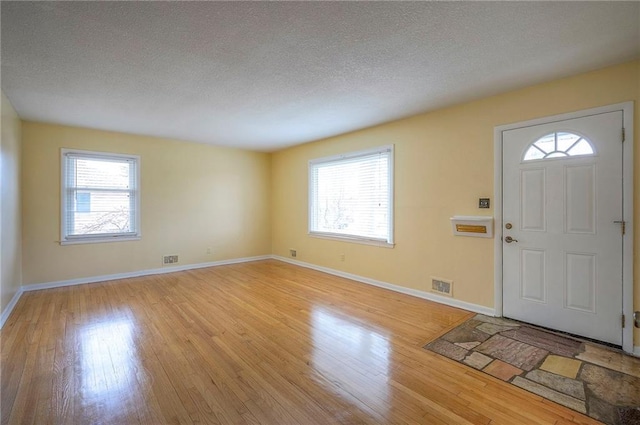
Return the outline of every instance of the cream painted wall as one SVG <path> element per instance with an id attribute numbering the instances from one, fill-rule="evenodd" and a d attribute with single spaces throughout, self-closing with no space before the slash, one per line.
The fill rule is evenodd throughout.
<path id="1" fill-rule="evenodd" d="M 25 285 L 109 274 L 160 268 L 162 255 L 179 253 L 181 265 L 269 254 L 271 249 L 270 210 L 270 155 L 266 154 L 193 143 L 24 121 L 22 129 L 23 145 L 23 280 Z M 141 240 L 135 241 L 60 246 L 60 148 L 70 148 L 141 155 Z M 207 248 L 211 248 L 213 254 L 207 255 Z"/>
<path id="2" fill-rule="evenodd" d="M 22 282 L 21 237 L 21 170 L 21 121 L 6 96 L 1 92 L 1 98 L 0 187 L 0 314 L 4 313 L 5 309 L 11 300 L 18 291 Z"/>
<path id="3" fill-rule="evenodd" d="M 640 310 L 640 139 L 640 60 L 630 63 L 539 85 L 421 115 L 352 133 L 284 150 L 272 155 L 272 219 L 273 251 L 274 255 L 289 256 L 289 248 L 296 248 L 299 260 L 415 289 L 426 290 L 431 275 L 454 280 L 454 297 L 460 300 L 489 307 L 493 306 L 494 297 L 493 240 L 452 236 L 449 219 L 453 215 L 493 215 L 493 210 L 477 209 L 479 197 L 493 197 L 494 160 L 493 149 L 494 126 L 627 101 L 635 101 L 635 200 L 635 260 L 634 293 L 636 310 Z M 391 249 L 315 238 L 307 236 L 307 160 L 391 143 L 395 144 L 395 248 Z M 635 345 L 640 345 L 640 332 L 635 329 Z M 340 254 L 345 254 L 345 262 L 340 262 Z"/>
<path id="4" fill-rule="evenodd" d="M 287 257 L 289 248 L 297 248 L 299 260 L 425 291 L 431 275 L 454 280 L 454 298 L 485 306 L 493 306 L 493 240 L 452 237 L 448 218 L 455 214 L 493 214 L 493 210 L 478 210 L 477 197 L 493 197 L 493 128 L 499 125 L 631 100 L 636 101 L 635 122 L 635 247 L 640 247 L 640 149 L 637 138 L 640 133 L 640 62 L 638 61 L 539 85 L 281 151 L 271 155 L 161 139 L 30 122 L 23 123 L 23 281 L 28 284 L 155 268 L 159 268 L 162 254 L 181 254 L 181 265 L 272 253 Z M 307 161 L 313 158 L 387 144 L 395 143 L 395 221 L 396 247 L 392 249 L 312 238 L 307 235 Z M 61 147 L 139 154 L 142 158 L 142 241 L 59 246 L 59 156 Z M 640 256 L 636 248 L 634 285 L 635 309 L 640 309 Z M 640 345 L 640 332 L 635 332 L 635 345 Z M 208 247 L 212 247 L 213 255 L 205 254 Z"/>

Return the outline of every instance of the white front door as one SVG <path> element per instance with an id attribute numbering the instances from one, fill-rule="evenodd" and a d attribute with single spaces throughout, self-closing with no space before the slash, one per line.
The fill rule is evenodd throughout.
<path id="1" fill-rule="evenodd" d="M 622 151 L 622 110 L 567 120 L 503 131 L 503 209 L 502 220 L 503 244 L 503 314 L 507 317 L 619 345 L 622 341 L 622 223 Z"/>

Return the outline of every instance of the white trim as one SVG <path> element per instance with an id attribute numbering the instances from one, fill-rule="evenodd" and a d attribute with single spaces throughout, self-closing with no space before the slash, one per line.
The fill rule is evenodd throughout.
<path id="1" fill-rule="evenodd" d="M 317 164 L 328 163 L 336 161 L 357 158 L 367 156 L 372 156 L 376 154 L 389 152 L 393 153 L 394 145 L 392 144 L 372 148 L 364 149 L 362 150 L 328 156 L 309 160 L 309 165 L 313 165 Z"/>
<path id="2" fill-rule="evenodd" d="M 634 259 L 634 211 L 633 207 L 634 201 L 634 190 L 633 186 L 634 178 L 634 133 L 633 129 L 634 115 L 634 106 L 633 102 L 627 102 L 621 105 L 623 113 L 623 127 L 625 130 L 625 141 L 623 144 L 623 215 L 622 219 L 627 223 L 623 240 L 623 306 L 622 310 L 627 322 L 623 330 L 623 350 L 630 353 L 633 349 L 634 336 L 633 313 L 634 312 L 633 303 L 634 294 L 633 287 L 634 283 L 633 279 L 634 271 L 633 263 Z"/>
<path id="3" fill-rule="evenodd" d="M 345 235 L 330 234 L 326 233 L 316 232 L 308 232 L 308 236 L 316 238 L 330 240 L 334 240 L 341 241 L 357 243 L 367 245 L 378 246 L 386 248 L 394 248 L 395 244 L 391 243 L 381 240 L 367 239 Z"/>
<path id="4" fill-rule="evenodd" d="M 248 257 L 210 262 L 176 266 L 165 267 L 159 268 L 97 276 L 86 277 L 67 280 L 48 282 L 35 284 L 25 285 L 22 288 L 23 291 L 34 291 L 69 286 L 91 283 L 122 279 L 151 275 L 168 273 L 195 269 L 225 265 L 255 261 L 262 260 L 271 259 L 271 255 L 264 255 L 262 256 Z"/>
<path id="5" fill-rule="evenodd" d="M 276 260 L 311 269 L 363 283 L 400 293 L 424 299 L 478 313 L 490 316 L 494 316 L 494 309 L 487 307 L 462 301 L 452 298 L 404 287 L 390 283 L 377 280 L 337 270 L 279 256 L 273 254 L 272 258 Z"/>
<path id="6" fill-rule="evenodd" d="M 23 293 L 23 289 L 21 286 L 14 295 L 0 316 L 0 329 L 2 328 L 12 312 Z"/>
<path id="7" fill-rule="evenodd" d="M 502 127 L 494 127 L 494 216 L 495 220 L 494 241 L 494 307 L 496 316 L 502 317 L 503 313 L 503 293 L 502 282 L 503 278 L 502 274 L 503 268 L 503 264 L 502 260 L 503 254 L 503 246 L 502 239 L 503 235 L 502 220 L 502 131 Z"/>
<path id="8" fill-rule="evenodd" d="M 640 346 L 635 346 L 632 354 L 637 357 L 640 357 Z"/>
<path id="9" fill-rule="evenodd" d="M 388 219 L 388 244 L 392 248 L 395 244 L 395 221 L 394 219 L 395 203 L 395 148 L 394 143 L 390 145 L 388 145 L 390 152 L 388 176 L 389 204 Z"/>
<path id="10" fill-rule="evenodd" d="M 140 209 L 141 189 L 141 156 L 133 154 L 124 154 L 105 152 L 60 148 L 60 191 L 61 195 L 60 210 L 60 245 L 67 245 L 87 243 L 96 243 L 141 240 L 141 213 Z M 135 210 L 135 232 L 114 234 L 82 235 L 68 235 L 67 222 L 67 211 L 69 207 L 69 203 L 67 187 L 68 182 L 67 167 L 67 157 L 76 155 L 87 158 L 93 158 L 106 161 L 112 160 L 117 161 L 122 161 L 126 160 L 134 165 L 135 176 L 129 176 L 135 179 L 135 190 L 122 190 L 125 192 L 134 192 Z"/>
<path id="11" fill-rule="evenodd" d="M 315 270 L 401 293 L 478 313 L 490 316 L 494 316 L 494 310 L 491 308 L 454 299 L 385 282 L 341 271 L 275 255 L 262 255 L 264 256 L 247 257 L 220 261 L 168 267 L 96 276 L 26 285 L 21 287 L 19 293 L 46 289 L 100 282 L 181 271 L 263 260 L 272 259 Z M 16 295 L 9 305 L 12 309 L 20 295 Z M 9 306 L 3 315 L 8 315 Z"/>
<path id="12" fill-rule="evenodd" d="M 494 261 L 494 301 L 496 315 L 501 316 L 503 312 L 502 303 L 503 284 L 502 279 L 502 173 L 502 135 L 505 131 L 523 127 L 533 126 L 617 111 L 623 111 L 623 124 L 626 133 L 623 148 L 623 218 L 626 222 L 626 232 L 623 238 L 623 288 L 622 292 L 623 300 L 622 312 L 627 318 L 628 323 L 622 330 L 622 347 L 625 352 L 635 354 L 637 349 L 633 347 L 633 327 L 631 323 L 633 314 L 633 178 L 634 165 L 633 146 L 634 142 L 633 133 L 633 114 L 634 106 L 633 102 L 625 102 L 611 105 L 510 124 L 494 127 L 494 180 L 495 218 Z"/>
<path id="13" fill-rule="evenodd" d="M 308 182 L 308 196 L 307 229 L 310 236 L 364 244 L 381 246 L 389 248 L 394 248 L 394 213 L 395 207 L 394 180 L 395 144 L 390 144 L 373 148 L 308 160 L 308 170 L 307 174 Z M 317 165 L 357 158 L 372 156 L 381 153 L 388 153 L 388 182 L 387 180 L 389 194 L 388 217 L 388 234 L 386 240 L 378 240 L 363 236 L 324 232 L 312 230 L 313 225 L 313 221 L 312 217 L 315 203 L 312 195 L 314 191 L 313 167 Z"/>

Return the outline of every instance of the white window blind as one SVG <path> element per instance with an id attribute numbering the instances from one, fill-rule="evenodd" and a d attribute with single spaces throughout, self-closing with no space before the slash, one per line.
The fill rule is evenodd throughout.
<path id="1" fill-rule="evenodd" d="M 393 244 L 393 144 L 379 148 L 325 158 L 316 159 L 309 162 L 309 205 L 309 231 L 311 235 Z"/>
<path id="2" fill-rule="evenodd" d="M 135 156 L 83 151 L 75 151 L 62 149 L 62 236 L 61 243 L 97 242 L 139 238 L 139 157 Z"/>

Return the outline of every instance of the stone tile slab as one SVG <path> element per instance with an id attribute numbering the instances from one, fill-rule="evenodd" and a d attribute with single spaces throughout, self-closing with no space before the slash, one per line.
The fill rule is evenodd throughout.
<path id="1" fill-rule="evenodd" d="M 548 353 L 547 351 L 513 339 L 504 337 L 498 334 L 493 336 L 475 349 L 475 350 L 513 365 L 521 369 L 529 371 L 542 361 Z"/>
<path id="2" fill-rule="evenodd" d="M 466 357 L 462 362 L 477 369 L 481 369 L 490 363 L 493 359 L 480 353 L 476 352 L 472 352 L 471 354 Z"/>
<path id="3" fill-rule="evenodd" d="M 475 341 L 471 342 L 465 342 L 461 343 L 457 342 L 454 344 L 465 349 L 470 350 L 476 347 L 482 343 Z"/>
<path id="4" fill-rule="evenodd" d="M 586 409 L 585 402 L 583 401 L 551 389 L 527 379 L 518 376 L 511 382 L 515 385 L 526 390 L 565 406 L 582 413 L 586 415 Z"/>
<path id="5" fill-rule="evenodd" d="M 437 339 L 437 340 L 430 343 L 425 346 L 425 348 L 449 358 L 459 361 L 463 360 L 467 356 L 468 350 L 441 339 Z"/>
<path id="6" fill-rule="evenodd" d="M 475 326 L 482 323 L 472 319 L 466 322 L 461 326 L 457 327 L 443 336 L 441 338 L 452 343 L 481 342 L 483 342 L 489 338 L 489 335 L 483 332 L 476 330 Z"/>
<path id="7" fill-rule="evenodd" d="M 554 354 L 569 357 L 575 356 L 580 350 L 582 343 L 573 339 L 546 332 L 526 326 L 521 326 L 520 328 L 508 330 L 500 334 L 502 335 L 544 349 Z"/>
<path id="8" fill-rule="evenodd" d="M 580 373 L 580 377 L 586 384 L 588 389 L 597 397 L 612 405 L 619 406 L 640 406 L 640 379 L 632 376 L 591 364 L 585 364 Z"/>
<path id="9" fill-rule="evenodd" d="M 427 344 L 425 348 L 527 390 L 547 399 L 588 415 L 609 425 L 640 425 L 640 360 L 626 355 L 621 352 L 591 343 L 581 342 L 506 319 L 478 315 L 467 321 L 437 340 Z"/>
<path id="10" fill-rule="evenodd" d="M 502 361 L 498 360 L 495 360 L 482 370 L 487 373 L 504 381 L 508 381 L 515 376 L 522 374 L 522 370 Z"/>
<path id="11" fill-rule="evenodd" d="M 578 399 L 582 400 L 586 399 L 585 395 L 584 384 L 580 381 L 573 379 L 571 379 L 541 370 L 537 369 L 530 372 L 526 375 L 526 378 L 537 383 L 544 385 L 550 388 Z"/>
<path id="12" fill-rule="evenodd" d="M 640 358 L 631 357 L 620 352 L 591 344 L 585 344 L 584 351 L 576 356 L 576 358 L 591 363 L 611 369 L 640 378 Z"/>
<path id="13" fill-rule="evenodd" d="M 478 321 L 500 325 L 508 326 L 513 327 L 517 327 L 521 326 L 519 323 L 511 320 L 499 317 L 493 317 L 480 314 L 477 314 L 473 319 Z"/>
<path id="14" fill-rule="evenodd" d="M 480 325 L 475 328 L 487 334 L 492 335 L 501 332 L 514 329 L 513 326 L 503 325 L 491 323 L 484 323 Z"/>
<path id="15" fill-rule="evenodd" d="M 640 424 L 640 408 L 619 408 L 618 413 L 619 417 L 622 424 Z"/>
<path id="16" fill-rule="evenodd" d="M 621 425 L 619 418 L 618 408 L 596 397 L 587 389 L 587 399 L 589 400 L 587 404 L 589 416 L 609 425 Z M 626 425 L 630 424 L 623 424 Z"/>
<path id="17" fill-rule="evenodd" d="M 549 355 L 544 362 L 540 367 L 540 369 L 559 375 L 563 376 L 568 378 L 575 379 L 581 366 L 581 362 L 577 360 L 565 357 L 554 355 Z"/>

